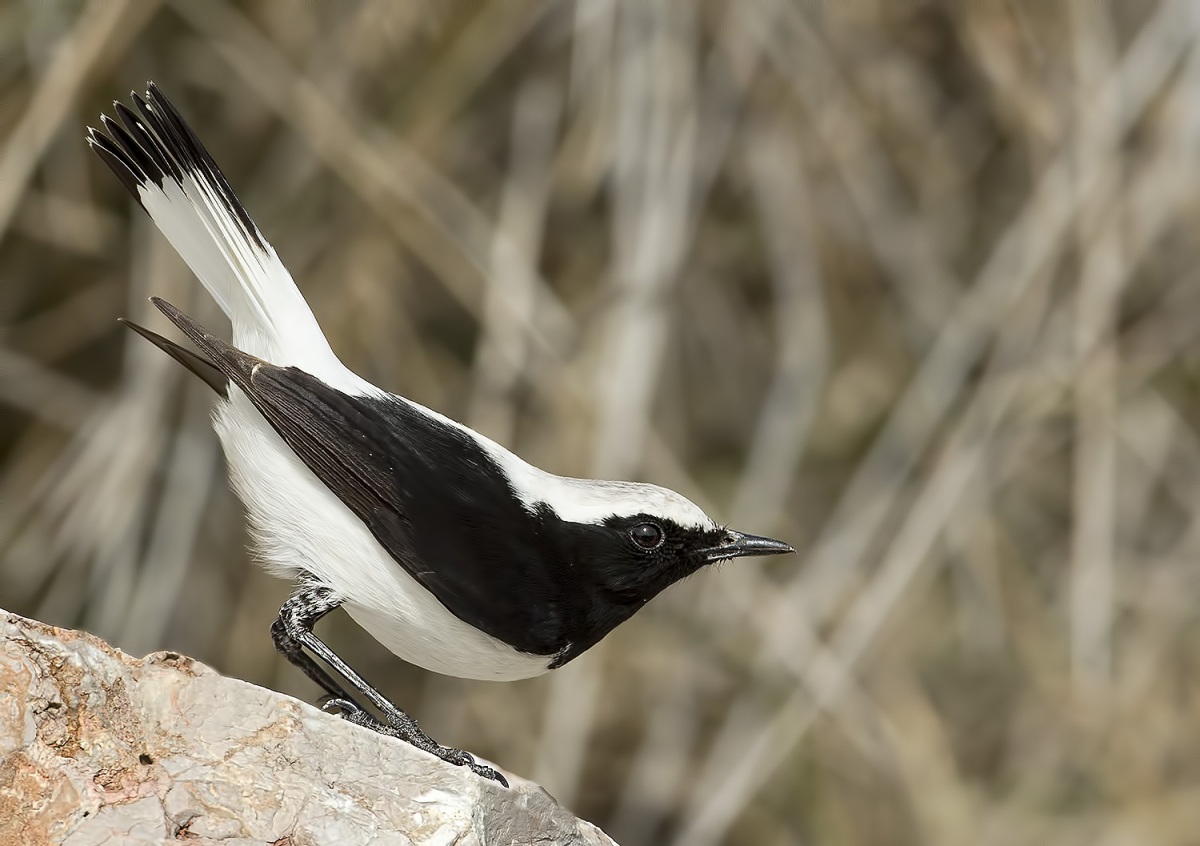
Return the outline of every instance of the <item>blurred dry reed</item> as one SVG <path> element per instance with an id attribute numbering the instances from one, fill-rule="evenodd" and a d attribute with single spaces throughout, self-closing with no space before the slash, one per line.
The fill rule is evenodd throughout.
<path id="1" fill-rule="evenodd" d="M 219 316 L 164 241 L 85 148 L 82 132 L 107 102 L 152 77 L 180 104 L 293 272 L 343 359 L 370 379 L 466 421 L 558 473 L 644 478 L 676 487 L 734 525 L 792 540 L 800 556 L 726 566 L 674 588 L 599 647 L 552 678 L 502 686 L 434 677 L 400 664 L 343 619 L 330 621 L 331 640 L 438 736 L 538 778 L 561 800 L 627 844 L 1187 844 L 1200 828 L 1200 357 L 1200 235 L 1200 7 L 1188 0 L 1030 3 L 577 0 L 572 2 L 335 3 L 5 0 L 0 14 L 0 605 L 56 623 L 87 627 L 132 652 L 182 649 L 229 673 L 310 698 L 315 691 L 274 655 L 266 629 L 287 588 L 251 567 L 239 506 L 227 489 L 203 386 L 115 324 L 120 314 L 161 326 L 144 301 L 155 292 L 219 326 Z"/>

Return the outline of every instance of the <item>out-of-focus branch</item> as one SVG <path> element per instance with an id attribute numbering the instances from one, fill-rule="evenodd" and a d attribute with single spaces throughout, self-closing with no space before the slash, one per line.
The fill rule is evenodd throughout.
<path id="1" fill-rule="evenodd" d="M 69 33 L 56 48 L 54 57 L 36 89 L 32 93 L 22 117 L 4 143 L 4 152 L 0 162 L 0 238 L 8 229 L 34 171 L 46 148 L 56 136 L 60 127 L 70 114 L 86 81 L 97 65 L 121 53 L 154 16 L 159 8 L 158 0 L 127 2 L 123 0 L 92 0 Z"/>

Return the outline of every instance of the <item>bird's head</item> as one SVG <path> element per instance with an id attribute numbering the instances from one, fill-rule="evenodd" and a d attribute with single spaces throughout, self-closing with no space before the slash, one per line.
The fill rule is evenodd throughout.
<path id="1" fill-rule="evenodd" d="M 565 487 L 552 504 L 557 517 L 566 522 L 566 530 L 577 561 L 585 561 L 596 586 L 621 601 L 640 606 L 673 583 L 692 574 L 708 564 L 738 557 L 781 554 L 795 551 L 785 542 L 728 529 L 717 523 L 691 501 L 676 492 L 652 484 L 564 479 Z"/>

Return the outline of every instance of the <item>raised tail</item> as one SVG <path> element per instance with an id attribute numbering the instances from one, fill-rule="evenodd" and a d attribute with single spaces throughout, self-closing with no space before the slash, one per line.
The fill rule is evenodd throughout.
<path id="1" fill-rule="evenodd" d="M 86 140 L 134 196 L 234 324 L 234 343 L 251 353 L 283 365 L 295 365 L 329 380 L 344 369 L 331 351 L 311 311 L 286 268 L 252 220 L 206 149 L 162 92 L 151 81 L 145 97 L 132 93 L 133 109 L 115 101 L 116 120 L 102 114 L 102 132 L 90 127 Z"/>

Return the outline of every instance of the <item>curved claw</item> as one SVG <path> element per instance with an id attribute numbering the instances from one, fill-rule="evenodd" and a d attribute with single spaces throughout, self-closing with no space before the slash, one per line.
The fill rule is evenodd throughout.
<path id="1" fill-rule="evenodd" d="M 496 781 L 506 788 L 510 788 L 510 785 L 504 776 L 494 769 L 477 763 L 472 760 L 467 766 L 478 776 Z"/>
<path id="2" fill-rule="evenodd" d="M 428 750 L 451 765 L 466 767 L 480 777 L 496 781 L 508 789 L 510 785 L 503 775 L 491 767 L 477 763 L 471 754 L 462 750 L 446 747 L 439 747 L 434 750 Z"/>

